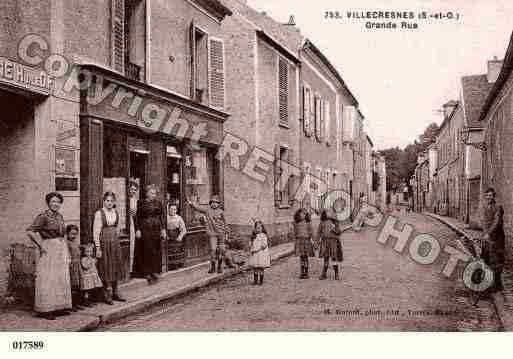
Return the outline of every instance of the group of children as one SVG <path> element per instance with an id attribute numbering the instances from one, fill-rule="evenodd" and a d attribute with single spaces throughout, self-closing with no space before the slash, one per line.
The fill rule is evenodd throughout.
<path id="1" fill-rule="evenodd" d="M 92 305 L 91 298 L 94 291 L 99 288 L 103 288 L 103 284 L 98 273 L 96 264 L 97 260 L 94 254 L 93 243 L 86 244 L 81 246 L 78 238 L 79 230 L 76 225 L 68 225 L 66 228 L 66 235 L 70 258 L 70 277 L 72 297 L 72 310 L 76 311 Z"/>
<path id="2" fill-rule="evenodd" d="M 343 252 L 340 237 L 341 231 L 336 220 L 328 215 L 328 211 L 322 211 L 317 236 L 314 235 L 309 213 L 304 209 L 300 209 L 294 214 L 295 253 L 300 259 L 300 278 L 305 279 L 309 277 L 309 258 L 315 256 L 314 249 L 319 248 L 319 256 L 324 262 L 322 274 L 319 279 L 323 280 L 327 279 L 327 272 L 331 261 L 334 270 L 335 280 L 339 280 L 339 267 L 343 259 Z M 224 260 L 229 266 L 233 261 L 232 257 L 227 250 L 226 240 L 227 234 L 227 225 L 224 218 L 224 213 L 220 205 L 220 200 L 215 195 L 210 202 L 210 208 L 206 210 L 202 209 L 188 201 L 197 210 L 205 214 L 208 225 L 211 250 L 211 267 L 208 273 L 214 273 L 216 263 L 218 267 L 218 273 L 222 272 L 221 266 Z M 254 224 L 254 229 L 251 235 L 249 265 L 253 268 L 254 276 L 254 285 L 263 285 L 264 270 L 270 266 L 269 242 L 267 232 L 262 221 L 256 220 Z"/>
<path id="3" fill-rule="evenodd" d="M 326 211 L 322 212 L 316 240 L 314 234 L 309 213 L 304 209 L 298 209 L 294 216 L 295 253 L 300 259 L 300 278 L 305 279 L 309 277 L 309 258 L 315 256 L 314 250 L 319 247 L 319 257 L 324 260 L 323 270 L 319 279 L 326 280 L 330 260 L 333 264 L 335 279 L 339 280 L 339 265 L 343 259 L 343 253 L 340 238 L 341 232 L 335 220 L 329 217 Z M 66 230 L 67 241 L 70 257 L 70 273 L 73 311 L 91 306 L 91 296 L 93 291 L 103 287 L 96 265 L 97 261 L 92 244 L 79 245 L 78 236 L 79 231 L 77 225 L 67 225 Z M 254 224 L 249 250 L 249 258 L 248 263 L 254 273 L 254 285 L 262 285 L 264 278 L 264 269 L 270 267 L 271 262 L 270 258 L 268 234 L 262 221 L 256 220 Z M 232 264 L 234 260 L 227 252 L 225 245 L 226 231 L 225 233 L 226 223 L 214 225 L 215 222 L 224 221 L 223 210 L 219 207 L 220 202 L 217 198 L 210 201 L 211 211 L 205 211 L 210 227 L 211 246 L 213 267 L 219 261 L 217 269 L 221 269 L 222 261 Z M 240 261 L 234 261 L 238 264 L 244 264 Z M 212 267 L 208 273 L 214 272 Z"/>

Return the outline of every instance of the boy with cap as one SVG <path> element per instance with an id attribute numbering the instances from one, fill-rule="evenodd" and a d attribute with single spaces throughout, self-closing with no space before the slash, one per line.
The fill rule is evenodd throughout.
<path id="1" fill-rule="evenodd" d="M 193 209 L 205 215 L 207 228 L 207 233 L 210 242 L 211 258 L 211 266 L 208 273 L 215 273 L 216 262 L 217 260 L 217 272 L 222 274 L 222 263 L 224 258 L 226 265 L 230 268 L 235 268 L 230 258 L 226 254 L 226 238 L 228 230 L 223 210 L 221 207 L 221 202 L 218 195 L 213 195 L 209 202 L 209 207 L 205 208 L 196 204 L 195 204 L 188 199 L 187 202 L 191 205 Z"/>

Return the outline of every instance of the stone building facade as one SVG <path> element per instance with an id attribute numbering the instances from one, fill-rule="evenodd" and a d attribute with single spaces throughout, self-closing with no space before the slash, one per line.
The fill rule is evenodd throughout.
<path id="1" fill-rule="evenodd" d="M 513 236 L 513 203 L 512 199 L 513 181 L 513 144 L 511 140 L 513 136 L 512 118 L 513 114 L 513 36 L 512 36 L 505 55 L 503 65 L 497 78 L 485 101 L 478 118 L 479 122 L 485 127 L 484 140 L 479 147 L 483 150 L 482 167 L 482 176 L 481 193 L 489 187 L 494 188 L 497 194 L 497 202 L 504 207 L 504 227 L 506 234 L 506 248 L 507 258 L 511 259 L 511 243 Z"/>

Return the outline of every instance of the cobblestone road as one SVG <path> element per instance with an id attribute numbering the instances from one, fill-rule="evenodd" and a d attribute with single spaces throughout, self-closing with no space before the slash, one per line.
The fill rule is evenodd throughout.
<path id="1" fill-rule="evenodd" d="M 442 275 L 441 271 L 449 256 L 443 253 L 433 265 L 418 265 L 410 257 L 407 247 L 401 255 L 393 250 L 394 239 L 390 238 L 386 246 L 377 242 L 378 230 L 367 229 L 362 232 L 347 232 L 343 234 L 344 258 L 341 281 L 334 281 L 332 271 L 327 281 L 318 280 L 322 264 L 319 259 L 311 260 L 311 277 L 307 280 L 298 279 L 298 259 L 291 257 L 273 266 L 266 274 L 264 286 L 251 286 L 252 274 L 248 273 L 231 279 L 171 303 L 167 303 L 102 329 L 116 331 L 260 330 L 292 330 L 321 331 L 325 330 L 364 331 L 489 331 L 501 330 L 492 303 L 484 300 L 480 301 L 477 308 L 471 306 L 468 294 L 460 280 L 462 267 L 458 269 L 450 280 Z M 456 248 L 456 234 L 436 221 L 418 214 L 403 215 L 399 217 L 400 223 L 411 223 L 417 233 L 430 233 L 439 239 L 441 246 L 450 245 Z"/>

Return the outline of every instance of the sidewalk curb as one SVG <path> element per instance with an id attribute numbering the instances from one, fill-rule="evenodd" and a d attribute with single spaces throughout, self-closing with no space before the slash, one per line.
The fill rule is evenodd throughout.
<path id="1" fill-rule="evenodd" d="M 226 272 L 222 274 L 214 274 L 211 276 L 191 283 L 179 288 L 176 288 L 166 293 L 158 294 L 129 303 L 121 307 L 100 314 L 88 323 L 83 325 L 74 331 L 91 331 L 97 329 L 103 324 L 109 323 L 127 316 L 159 303 L 185 294 L 242 273 L 247 271 L 251 268 L 247 265 L 245 265 L 240 268 Z M 292 255 L 294 252 L 294 248 L 280 251 L 271 259 L 271 264 L 275 262 Z"/>
<path id="2" fill-rule="evenodd" d="M 509 331 L 513 330 L 513 313 L 509 313 L 506 309 L 504 303 L 504 297 L 502 293 L 492 295 L 494 307 L 498 318 L 502 326 L 505 331 Z M 433 219 L 437 220 L 447 226 L 459 235 L 465 237 L 468 241 L 473 239 L 464 231 L 450 223 L 446 221 L 441 217 L 428 212 L 422 212 L 423 214 L 428 216 Z M 462 242 L 460 238 L 457 239 L 458 246 L 462 247 L 466 254 L 472 255 L 465 246 Z"/>

